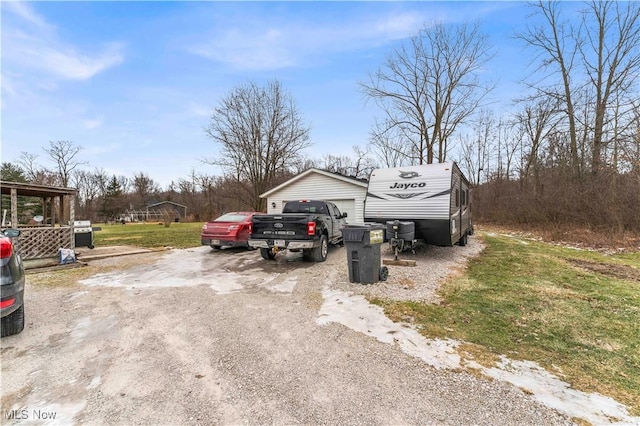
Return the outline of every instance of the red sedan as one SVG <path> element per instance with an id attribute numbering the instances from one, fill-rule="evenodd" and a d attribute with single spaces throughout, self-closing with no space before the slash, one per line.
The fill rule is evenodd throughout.
<path id="1" fill-rule="evenodd" d="M 215 249 L 219 249 L 223 246 L 238 247 L 248 247 L 248 241 L 251 231 L 251 220 L 253 215 L 262 213 L 254 212 L 231 212 L 223 215 L 213 221 L 208 222 L 203 225 L 201 237 L 201 241 L 202 245 L 208 245 Z"/>

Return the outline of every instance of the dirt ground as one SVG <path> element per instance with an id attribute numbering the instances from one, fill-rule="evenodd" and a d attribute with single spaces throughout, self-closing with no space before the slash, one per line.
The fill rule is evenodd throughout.
<path id="1" fill-rule="evenodd" d="M 283 255 L 274 262 L 263 260 L 257 251 L 232 250 L 214 251 L 207 247 L 93 260 L 87 268 L 103 271 L 78 282 L 71 278 L 64 286 L 26 285 L 26 328 L 21 334 L 2 339 L 2 424 L 351 424 L 443 424 L 512 425 L 571 424 L 570 420 L 513 385 L 425 362 L 398 342 L 417 346 L 419 338 L 403 325 L 389 324 L 382 314 L 361 296 L 363 286 L 348 282 L 345 248 L 331 248 L 327 263 L 305 263 L 296 252 Z M 441 253 L 465 253 L 468 247 L 453 247 Z M 390 271 L 400 283 L 407 280 L 398 270 Z M 352 328 L 340 316 L 358 324 Z M 401 285 L 393 291 L 412 290 Z"/>

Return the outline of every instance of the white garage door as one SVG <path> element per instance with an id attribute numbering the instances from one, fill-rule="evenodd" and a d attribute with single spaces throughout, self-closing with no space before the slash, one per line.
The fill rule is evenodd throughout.
<path id="1" fill-rule="evenodd" d="M 327 200 L 334 203 L 342 213 L 346 213 L 348 215 L 346 219 L 348 223 L 353 223 L 356 221 L 355 206 L 355 199 L 348 199 L 344 200 Z"/>

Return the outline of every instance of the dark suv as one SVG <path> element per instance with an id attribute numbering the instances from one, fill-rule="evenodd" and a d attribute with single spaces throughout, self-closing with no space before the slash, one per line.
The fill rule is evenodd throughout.
<path id="1" fill-rule="evenodd" d="M 0 236 L 0 305 L 1 327 L 1 337 L 17 334 L 21 332 L 24 328 L 24 308 L 23 301 L 25 282 L 25 272 L 20 257 L 17 253 L 12 239 L 20 236 L 20 231 L 15 229 L 5 229 Z"/>

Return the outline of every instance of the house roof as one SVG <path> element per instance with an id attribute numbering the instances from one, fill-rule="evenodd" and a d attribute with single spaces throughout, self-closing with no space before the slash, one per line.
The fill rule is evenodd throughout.
<path id="1" fill-rule="evenodd" d="M 367 188 L 368 184 L 368 180 L 345 176 L 338 173 L 331 172 L 324 170 L 315 168 L 311 168 L 301 173 L 260 195 L 261 198 L 265 198 L 282 189 L 296 182 L 313 173 L 319 174 L 361 187 Z"/>
<path id="2" fill-rule="evenodd" d="M 42 185 L 37 184 L 16 182 L 0 181 L 0 189 L 2 194 L 11 194 L 11 189 L 16 189 L 17 195 L 25 196 L 46 197 L 51 197 L 67 195 L 75 195 L 77 191 L 73 188 Z"/>
<path id="3" fill-rule="evenodd" d="M 186 206 L 181 204 L 170 201 L 162 201 L 152 204 L 148 205 L 147 208 L 159 206 L 160 205 L 169 203 L 180 207 L 186 208 Z"/>

